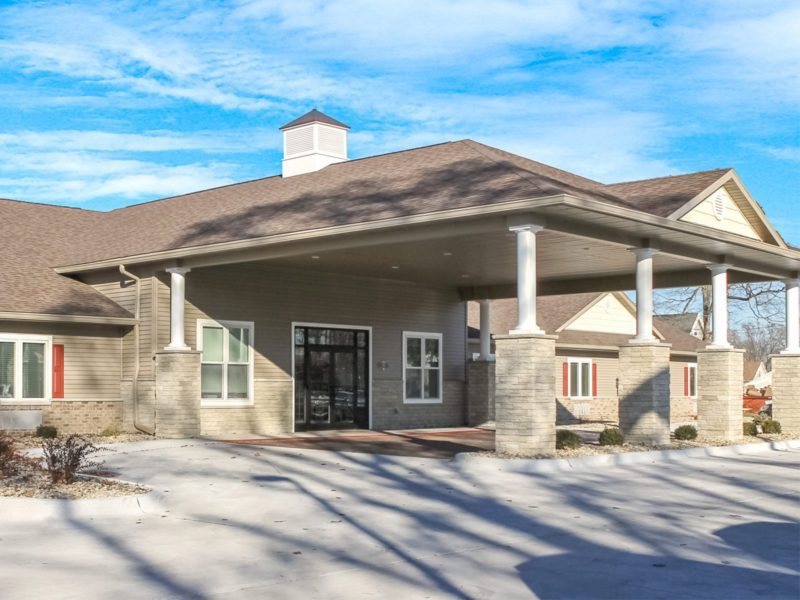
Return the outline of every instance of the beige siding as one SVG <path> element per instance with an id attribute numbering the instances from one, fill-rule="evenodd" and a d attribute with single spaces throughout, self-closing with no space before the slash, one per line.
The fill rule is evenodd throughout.
<path id="1" fill-rule="evenodd" d="M 555 364 L 556 374 L 556 396 L 563 397 L 563 365 L 570 357 L 581 358 L 590 358 L 593 364 L 597 364 L 598 392 L 598 397 L 617 397 L 618 359 L 616 353 L 587 352 L 571 351 L 557 347 L 557 352 Z"/>
<path id="2" fill-rule="evenodd" d="M 2 322 L 0 326 L 0 332 L 13 334 L 18 333 L 46 335 L 51 336 L 54 344 L 63 344 L 65 356 L 65 401 L 74 400 L 120 400 L 121 360 L 121 338 L 124 328 L 106 326 L 50 323 L 22 323 Z"/>
<path id="3" fill-rule="evenodd" d="M 631 335 L 636 335 L 636 321 L 634 316 L 628 308 L 613 294 L 607 294 L 565 328 L 567 330 L 598 332 Z"/>
<path id="4" fill-rule="evenodd" d="M 684 221 L 690 222 L 756 239 L 761 239 L 759 235 L 748 220 L 725 188 L 722 187 L 680 219 Z M 724 217 L 721 221 L 715 216 L 714 205 L 717 200 L 721 201 L 725 207 Z"/>

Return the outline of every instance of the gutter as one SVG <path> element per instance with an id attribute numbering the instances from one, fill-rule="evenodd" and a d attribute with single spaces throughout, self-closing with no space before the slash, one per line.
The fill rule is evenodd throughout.
<path id="1" fill-rule="evenodd" d="M 141 279 L 127 270 L 124 264 L 120 264 L 118 268 L 122 275 L 131 279 L 136 283 L 136 291 L 135 316 L 136 322 L 134 326 L 135 343 L 134 362 L 134 374 L 132 384 L 133 406 L 133 424 L 136 429 L 150 435 L 155 435 L 155 428 L 149 428 L 141 424 L 138 419 L 139 410 L 138 383 L 140 371 L 140 325 L 139 321 L 140 317 L 141 299 Z M 155 403 L 154 406 L 154 418 L 153 422 L 155 425 Z"/>

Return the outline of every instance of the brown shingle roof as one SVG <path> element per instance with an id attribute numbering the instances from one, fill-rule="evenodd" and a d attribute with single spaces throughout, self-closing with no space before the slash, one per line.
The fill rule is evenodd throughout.
<path id="1" fill-rule="evenodd" d="M 0 312 L 35 313 L 55 315 L 73 315 L 107 317 L 133 317 L 130 313 L 91 287 L 75 280 L 56 274 L 50 267 L 62 259 L 67 248 L 82 243 L 105 215 L 99 213 L 72 208 L 5 200 L 0 200 L 0 223 L 4 224 L 0 239 Z"/>
<path id="2" fill-rule="evenodd" d="M 624 182 L 607 185 L 606 190 L 630 202 L 638 209 L 658 216 L 667 217 L 691 200 L 703 190 L 732 170 L 730 169 L 717 169 L 682 175 L 663 177 L 644 180 Z"/>
<path id="3" fill-rule="evenodd" d="M 50 267 L 124 258 L 141 254 L 391 218 L 519 200 L 530 200 L 565 193 L 659 214 L 673 212 L 675 203 L 701 191 L 712 177 L 705 174 L 608 186 L 471 140 L 462 140 L 334 164 L 318 172 L 287 178 L 276 176 L 135 205 L 105 213 L 11 201 L 0 201 L 0 221 L 6 226 L 0 240 L 0 311 L 129 316 L 127 312 L 82 283 L 55 274 Z M 674 182 L 680 191 L 672 193 L 666 181 Z"/>
<path id="4" fill-rule="evenodd" d="M 585 293 L 579 294 L 544 296 L 537 298 L 537 318 L 539 326 L 548 333 L 557 333 L 558 337 L 557 344 L 576 344 L 594 346 L 618 346 L 630 342 L 630 336 L 621 334 L 567 330 L 557 332 L 558 329 L 604 293 Z M 656 317 L 653 325 L 665 338 L 665 342 L 670 343 L 673 351 L 684 352 L 695 352 L 703 347 L 705 343 L 689 335 L 673 325 Z M 517 325 L 517 299 L 504 299 L 492 301 L 492 334 L 505 334 Z M 468 309 L 468 323 L 471 337 L 477 337 L 479 326 L 479 312 L 478 303 L 470 301 Z"/>

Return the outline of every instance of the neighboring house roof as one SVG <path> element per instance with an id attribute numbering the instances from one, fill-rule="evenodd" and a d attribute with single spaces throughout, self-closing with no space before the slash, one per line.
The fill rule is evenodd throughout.
<path id="1" fill-rule="evenodd" d="M 537 298 L 537 323 L 546 333 L 558 335 L 557 345 L 579 345 L 603 347 L 618 346 L 629 343 L 631 335 L 594 331 L 558 330 L 608 292 L 544 296 Z M 668 322 L 654 317 L 654 328 L 664 337 L 663 341 L 672 345 L 672 350 L 678 352 L 696 352 L 704 347 L 705 343 L 690 335 Z M 505 334 L 517 326 L 517 299 L 492 300 L 492 335 Z M 468 311 L 469 338 L 479 337 L 479 303 L 471 302 Z"/>
<path id="2" fill-rule="evenodd" d="M 744 363 L 743 374 L 743 378 L 744 382 L 750 382 L 755 379 L 758 374 L 760 370 L 765 371 L 763 363 L 759 361 L 753 360 L 745 360 Z"/>
<path id="3" fill-rule="evenodd" d="M 275 176 L 130 206 L 106 213 L 0 200 L 0 218 L 5 226 L 0 259 L 0 312 L 48 311 L 52 314 L 121 314 L 125 312 L 86 285 L 51 272 L 50 268 L 83 264 L 124 262 L 128 258 L 162 252 L 327 228 L 516 201 L 528 201 L 565 194 L 662 216 L 673 212 L 686 197 L 699 195 L 712 176 L 726 170 L 640 182 L 607 185 L 470 140 L 462 140 L 333 164 L 317 172 L 286 178 Z M 303 118 L 321 119 L 326 116 L 313 111 Z M 670 192 L 669 180 L 678 191 Z"/>
<path id="4" fill-rule="evenodd" d="M 658 315 L 658 318 L 662 321 L 666 321 L 683 331 L 687 333 L 691 333 L 695 326 L 699 317 L 699 313 L 695 312 L 691 312 L 689 313 L 683 313 Z"/>

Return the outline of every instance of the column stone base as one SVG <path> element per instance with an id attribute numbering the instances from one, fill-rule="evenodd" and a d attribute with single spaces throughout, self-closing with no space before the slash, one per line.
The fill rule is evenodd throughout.
<path id="1" fill-rule="evenodd" d="M 556 413 L 555 390 L 555 344 L 557 336 L 538 334 L 516 334 L 496 337 L 495 396 L 496 447 L 497 453 L 510 453 L 528 455 L 551 453 L 555 450 L 555 429 Z"/>
<path id="2" fill-rule="evenodd" d="M 783 431 L 792 432 L 800 432 L 800 354 L 780 354 L 771 356 L 772 372 L 772 390 L 773 394 L 772 407 L 772 413 L 773 419 L 780 422 Z"/>
<path id="3" fill-rule="evenodd" d="M 619 353 L 619 423 L 626 442 L 651 445 L 669 444 L 670 438 L 670 371 L 669 364 L 671 345 L 654 342 L 652 343 L 636 343 L 620 346 Z"/>
<path id="4" fill-rule="evenodd" d="M 196 351 L 162 351 L 156 353 L 155 368 L 156 434 L 163 437 L 178 438 L 200 436 L 200 353 Z"/>
<path id="5" fill-rule="evenodd" d="M 743 406 L 742 402 L 743 390 L 743 367 L 744 349 L 709 347 L 698 352 L 698 423 L 701 434 L 706 437 L 737 441 L 743 439 Z"/>
<path id="6" fill-rule="evenodd" d="M 495 361 L 476 360 L 468 362 L 467 369 L 467 425 L 472 426 L 479 426 L 495 420 Z"/>

